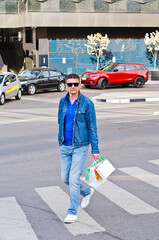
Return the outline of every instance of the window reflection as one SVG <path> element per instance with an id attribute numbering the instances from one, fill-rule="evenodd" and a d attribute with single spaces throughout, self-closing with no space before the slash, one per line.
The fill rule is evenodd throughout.
<path id="1" fill-rule="evenodd" d="M 50 67 L 54 67 L 66 73 L 74 72 L 81 75 L 84 71 L 91 70 L 96 70 L 96 60 L 93 56 L 88 54 L 85 44 L 87 43 L 87 39 L 53 39 L 49 41 L 50 45 L 49 47 L 50 51 Z M 146 55 L 146 48 L 144 43 L 144 39 L 110 39 L 110 44 L 108 45 L 107 52 L 109 53 L 109 57 L 105 58 L 102 56 L 100 67 L 101 67 L 112 61 L 113 56 L 116 60 L 116 62 L 127 63 L 125 62 L 134 63 L 143 63 L 145 67 L 150 67 L 150 62 Z M 61 59 L 65 58 L 65 62 Z"/>

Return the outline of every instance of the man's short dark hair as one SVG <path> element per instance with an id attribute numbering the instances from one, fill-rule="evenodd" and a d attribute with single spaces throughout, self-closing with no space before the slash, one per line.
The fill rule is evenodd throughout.
<path id="1" fill-rule="evenodd" d="M 65 83 L 67 80 L 68 79 L 78 79 L 79 83 L 80 81 L 80 77 L 76 74 L 72 73 L 72 74 L 67 75 L 65 79 Z"/>

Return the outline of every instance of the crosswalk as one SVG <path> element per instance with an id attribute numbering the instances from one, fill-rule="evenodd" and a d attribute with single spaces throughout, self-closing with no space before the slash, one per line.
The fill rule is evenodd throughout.
<path id="1" fill-rule="evenodd" d="M 18 123 L 35 122 L 50 122 L 48 121 L 54 122 L 52 121 L 57 122 L 58 109 L 57 108 L 59 99 L 43 100 L 39 98 L 26 98 L 25 100 L 37 101 L 39 102 L 43 101 L 44 102 L 51 103 L 53 104 L 49 107 L 42 108 L 38 107 L 34 108 L 21 108 L 9 109 L 1 108 L 0 111 L 0 126 L 3 125 Z M 97 102 L 95 104 L 97 120 L 100 121 L 100 119 L 105 120 L 108 122 L 115 123 L 133 122 L 140 121 L 155 119 L 158 120 L 158 112 L 156 112 L 156 108 L 153 106 L 145 111 L 145 108 L 140 106 L 140 108 L 134 109 L 132 105 L 122 107 L 122 105 L 115 106 L 110 105 L 106 105 L 102 103 Z"/>
<path id="2" fill-rule="evenodd" d="M 98 192 L 102 194 L 111 201 L 130 214 L 134 215 L 145 214 L 155 213 L 159 212 L 159 210 L 156 209 L 143 201 L 137 197 L 127 191 L 108 181 L 104 184 L 98 187 L 97 190 Z"/>
<path id="3" fill-rule="evenodd" d="M 138 167 L 131 167 L 127 168 L 124 168 L 118 169 L 125 173 L 136 178 L 149 184 L 158 188 L 159 188 L 159 175 L 156 175 L 142 169 Z"/>
<path id="4" fill-rule="evenodd" d="M 69 206 L 69 196 L 63 189 L 58 186 L 48 186 L 34 189 L 36 193 L 47 206 L 49 206 L 50 210 L 56 214 L 57 219 L 60 219 L 61 223 L 66 230 L 74 236 L 82 234 L 88 235 L 94 233 L 106 232 L 107 230 L 101 223 L 97 222 L 96 218 L 89 215 L 86 210 L 79 208 L 78 213 L 78 219 L 75 223 L 71 224 L 63 224 L 63 220 L 65 216 L 67 207 Z M 0 198 L 0 240 L 39 240 L 35 233 L 33 228 L 29 222 L 27 218 L 25 213 L 18 202 L 14 196 L 8 197 Z M 152 201 L 151 203 L 144 201 L 131 192 L 128 191 L 118 185 L 110 181 L 111 177 L 109 180 L 95 189 L 97 194 L 102 195 L 102 199 L 104 198 L 109 201 L 115 206 L 129 214 L 133 217 L 135 215 L 150 214 L 159 213 L 159 208 L 154 207 Z M 123 180 L 125 176 L 137 179 L 137 180 L 154 187 L 158 189 L 159 187 L 159 175 L 153 173 L 145 170 L 136 166 L 130 167 L 117 169 L 119 175 L 114 177 L 123 178 Z M 150 160 L 147 162 L 153 166 L 159 167 L 159 159 L 154 160 Z M 124 172 L 124 176 L 119 174 Z M 81 180 L 85 181 L 83 177 Z M 103 214 L 103 218 L 105 213 L 99 213 Z"/>
<path id="5" fill-rule="evenodd" d="M 69 206 L 69 196 L 61 189 L 57 186 L 53 186 L 55 187 L 42 188 L 36 189 L 37 192 L 41 197 L 57 215 L 62 222 L 66 214 L 66 209 L 65 209 L 60 206 Z M 84 234 L 90 234 L 96 232 L 101 232 L 106 230 L 102 227 L 92 218 L 80 207 L 79 206 L 78 213 L 78 219 L 73 225 L 69 224 L 67 224 L 65 225 L 69 232 L 71 232 L 75 237 L 75 235 Z"/>
<path id="6" fill-rule="evenodd" d="M 38 240 L 38 239 L 33 230 L 29 222 L 28 222 L 24 213 L 20 206 L 14 197 L 9 197 L 5 198 L 1 198 L 0 201 L 0 239 L 3 240 L 28 240 Z"/>
<path id="7" fill-rule="evenodd" d="M 34 122 L 55 121 L 57 122 L 57 108 L 38 108 L 34 109 L 28 108 L 29 109 L 24 108 L 26 109 L 16 109 L 7 111 L 2 109 L 1 110 L 0 121 L 0 125 L 4 125 L 17 123 Z"/>

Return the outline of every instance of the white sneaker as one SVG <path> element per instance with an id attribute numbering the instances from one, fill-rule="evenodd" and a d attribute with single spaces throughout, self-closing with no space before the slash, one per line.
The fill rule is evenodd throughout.
<path id="1" fill-rule="evenodd" d="M 67 215 L 64 220 L 64 223 L 72 223 L 76 221 L 77 219 L 77 215 L 67 214 Z"/>
<path id="2" fill-rule="evenodd" d="M 86 208 L 89 204 L 92 194 L 93 196 L 94 190 L 95 189 L 91 188 L 91 192 L 88 196 L 87 194 L 85 197 L 84 196 L 81 202 L 81 208 Z"/>

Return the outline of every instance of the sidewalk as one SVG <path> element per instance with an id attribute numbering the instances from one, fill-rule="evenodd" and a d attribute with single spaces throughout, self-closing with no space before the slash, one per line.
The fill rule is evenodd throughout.
<path id="1" fill-rule="evenodd" d="M 93 101 L 109 103 L 123 103 L 140 102 L 154 102 L 159 101 L 159 90 L 145 91 L 144 90 L 139 92 L 138 91 L 128 92 L 125 88 L 125 92 L 106 92 L 92 98 L 93 100 Z M 159 88 L 159 81 L 149 81 L 145 84 L 147 85 L 150 84 L 154 85 L 158 85 Z"/>

